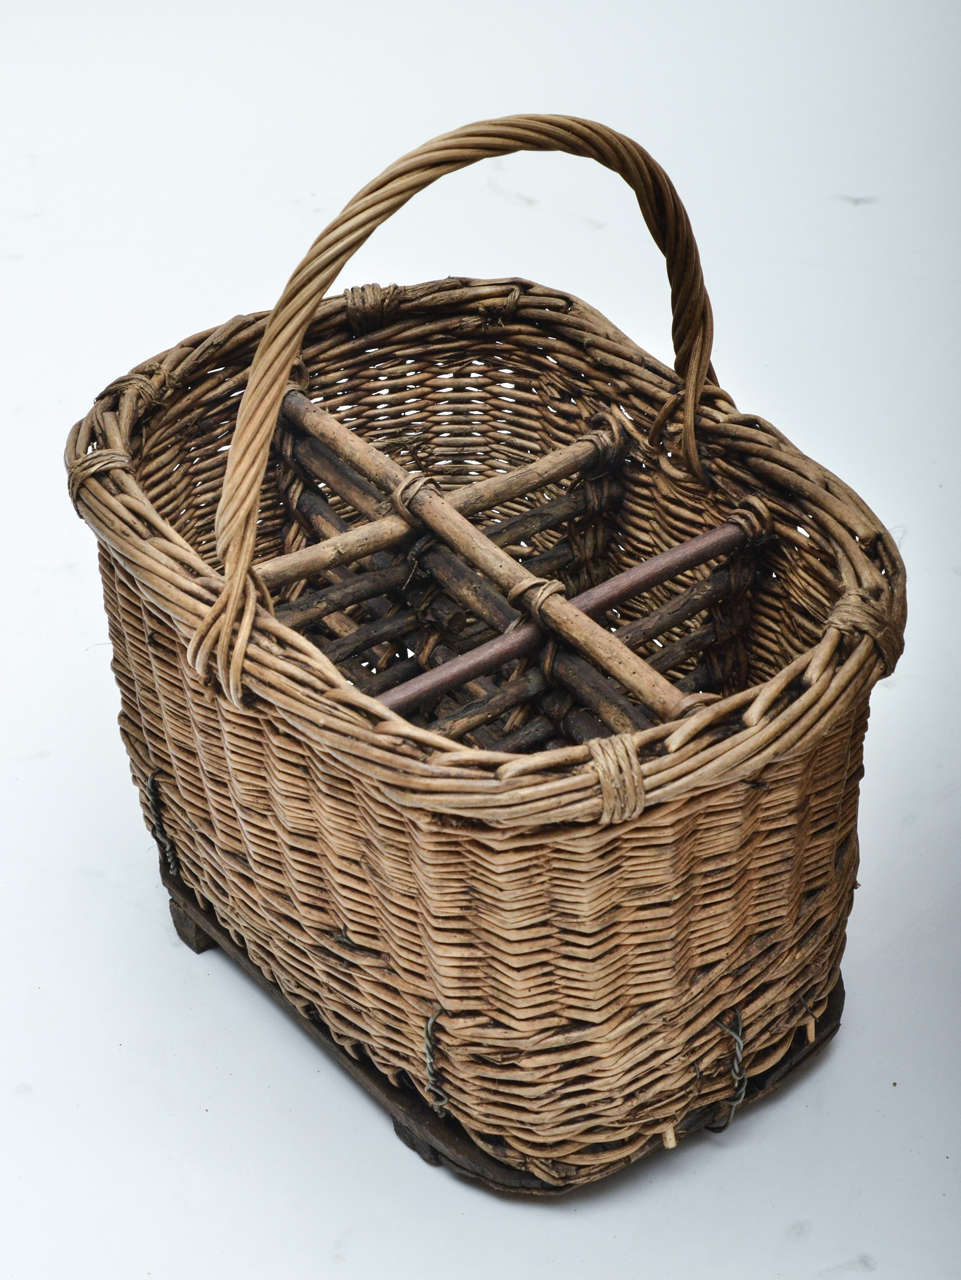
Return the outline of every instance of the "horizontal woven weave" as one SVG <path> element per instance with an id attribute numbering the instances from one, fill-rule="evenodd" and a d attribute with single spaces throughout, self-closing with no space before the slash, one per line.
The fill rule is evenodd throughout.
<path id="1" fill-rule="evenodd" d="M 445 280 L 412 287 L 365 288 L 313 306 L 294 379 L 314 401 L 393 458 L 447 490 L 518 465 L 586 434 L 594 414 L 617 408 L 629 437 L 616 533 L 586 548 L 610 574 L 718 525 L 735 508 L 771 517 L 746 624 L 723 648 L 723 696 L 678 720 L 560 750 L 513 755 L 478 750 L 419 727 L 359 691 L 313 644 L 275 619 L 254 574 L 229 562 L 241 543 L 223 537 L 227 450 L 267 316 L 242 317 L 186 341 L 109 386 L 67 444 L 71 496 L 98 538 L 125 742 L 150 826 L 161 829 L 177 874 L 300 1011 L 323 1019 L 338 1041 L 455 1118 L 484 1150 L 559 1187 L 592 1180 L 681 1135 L 707 1107 L 723 1120 L 743 1074 L 765 1071 L 820 1013 L 837 978 L 857 868 L 856 804 L 870 689 L 897 661 L 905 618 L 903 567 L 890 537 L 860 498 L 761 419 L 739 413 L 708 372 L 709 351 L 679 343 L 680 375 L 658 363 L 577 298 L 524 281 Z M 271 454 L 244 555 L 249 563 L 298 549 L 305 537 L 285 506 L 285 459 Z M 223 603 L 232 572 L 240 585 L 233 630 L 209 629 Z M 620 610 L 626 620 L 670 600 L 675 582 Z M 506 502 L 498 517 L 523 512 L 531 497 Z M 685 417 L 694 360 L 699 402 Z M 700 333 L 710 309 L 690 303 Z M 733 1025 L 743 1027 L 743 1051 L 734 1056 Z"/>

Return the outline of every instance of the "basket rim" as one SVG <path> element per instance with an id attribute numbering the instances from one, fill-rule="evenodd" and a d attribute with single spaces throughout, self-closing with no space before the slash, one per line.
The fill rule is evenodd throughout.
<path id="1" fill-rule="evenodd" d="M 606 825 L 639 817 L 644 808 L 754 777 L 771 761 L 807 750 L 844 715 L 856 710 L 878 679 L 892 671 L 901 650 L 906 613 L 903 563 L 891 535 L 852 488 L 814 461 L 764 419 L 731 411 L 731 397 L 719 390 L 702 401 L 697 414 L 698 432 L 717 445 L 727 439 L 776 456 L 764 465 L 821 507 L 847 554 L 842 593 L 819 642 L 769 679 L 668 723 L 602 740 L 625 748 L 614 753 L 585 745 L 517 754 L 484 751 L 420 728 L 357 689 L 314 645 L 259 606 L 252 618 L 243 679 L 254 709 L 263 701 L 297 730 L 343 750 L 348 741 L 362 755 L 366 773 L 388 788 L 403 807 L 512 827 L 591 821 Z M 269 313 L 258 311 L 195 334 L 111 383 L 69 435 L 65 456 L 73 504 L 110 555 L 118 557 L 147 601 L 168 618 L 187 647 L 199 621 L 219 599 L 224 578 L 158 512 L 137 479 L 129 444 L 155 413 L 176 411 L 180 388 L 259 336 Z M 681 386 L 678 376 L 575 295 L 514 277 L 492 279 L 452 278 L 390 288 L 391 307 L 377 338 L 416 314 L 468 309 L 485 325 L 518 290 L 542 325 L 558 312 L 578 328 L 593 363 L 622 373 L 626 355 L 665 400 Z M 309 329 L 348 324 L 348 292 L 324 300 Z M 718 744 L 704 741 L 707 729 L 738 711 L 745 727 Z M 671 470 L 669 455 L 638 438 L 643 460 Z M 663 742 L 666 754 L 641 763 L 636 752 L 653 741 Z M 780 695 L 799 677 L 807 688 L 772 713 Z M 622 768 L 630 769 L 634 812 L 624 812 Z M 859 636 L 845 657 L 837 658 L 841 635 Z"/>

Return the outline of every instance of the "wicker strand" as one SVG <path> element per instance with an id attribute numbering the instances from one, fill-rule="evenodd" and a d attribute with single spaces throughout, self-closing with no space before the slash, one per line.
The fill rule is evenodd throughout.
<path id="1" fill-rule="evenodd" d="M 391 501 L 397 513 L 412 526 L 416 526 L 419 522 L 416 516 L 410 511 L 410 503 L 424 488 L 429 482 L 428 477 L 422 474 L 412 472 L 391 491 Z"/>
<path id="2" fill-rule="evenodd" d="M 344 292 L 345 316 L 350 331 L 356 337 L 362 337 L 381 327 L 396 309 L 399 291 L 395 285 L 384 287 L 377 284 L 369 284 L 350 288 Z"/>
<path id="3" fill-rule="evenodd" d="M 565 593 L 564 584 L 556 579 L 545 579 L 532 576 L 526 580 L 522 580 L 507 591 L 507 599 L 511 603 L 530 594 L 529 598 L 524 600 L 524 609 L 538 623 L 542 623 L 542 609 L 547 600 L 556 595 Z"/>
<path id="4" fill-rule="evenodd" d="M 624 734 L 609 738 L 596 738 L 588 744 L 601 791 L 601 811 L 599 820 L 602 825 L 621 823 L 638 817 L 645 809 L 645 788 L 643 775 L 636 755 L 631 748 L 629 740 Z"/>
<path id="5" fill-rule="evenodd" d="M 892 672 L 903 650 L 903 630 L 892 617 L 888 602 L 865 589 L 856 589 L 845 592 L 834 606 L 828 619 L 828 626 L 845 635 L 865 635 L 873 640 L 881 657 L 885 674 Z"/>
<path id="6" fill-rule="evenodd" d="M 125 451 L 114 449 L 100 449 L 71 460 L 68 464 L 68 487 L 71 500 L 79 515 L 78 502 L 81 489 L 94 476 L 117 469 L 130 467 L 131 458 Z"/>
<path id="7" fill-rule="evenodd" d="M 747 495 L 742 498 L 739 506 L 725 515 L 726 521 L 736 524 L 743 530 L 750 543 L 755 543 L 770 535 L 773 528 L 773 518 L 768 504 L 756 495 Z"/>

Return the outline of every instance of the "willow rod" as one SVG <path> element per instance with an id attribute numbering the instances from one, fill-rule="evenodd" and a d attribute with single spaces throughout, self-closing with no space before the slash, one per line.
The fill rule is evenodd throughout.
<path id="1" fill-rule="evenodd" d="M 420 552 L 419 563 L 433 575 L 445 594 L 437 598 L 454 600 L 498 633 L 517 625 L 523 615 L 484 577 L 465 570 L 464 562 L 447 546 L 431 543 Z M 576 653 L 562 648 L 553 661 L 553 674 L 592 712 L 592 721 L 619 733 L 650 727 L 651 720 L 617 688 L 616 683 Z M 556 519 L 567 519 L 589 508 L 605 509 L 608 502 L 619 500 L 623 489 L 606 475 L 510 519 L 485 525 L 482 531 L 500 546 L 554 525 Z M 291 457 L 306 477 L 322 483 L 353 505 L 360 513 L 371 517 L 383 502 L 384 494 L 347 461 L 318 439 L 301 437 L 292 448 Z M 419 673 L 408 671 L 395 677 L 375 678 L 364 690 L 377 695 Z M 563 549 L 562 545 L 527 561 L 525 567 L 532 572 L 554 572 L 546 566 Z M 336 653 L 346 655 L 348 649 L 335 645 Z M 539 690 L 547 686 L 542 675 Z M 431 666 L 441 665 L 439 657 Z"/>
<path id="2" fill-rule="evenodd" d="M 597 462 L 599 453 L 616 451 L 617 441 L 613 430 L 593 433 L 569 445 L 550 451 L 531 463 L 460 488 L 450 494 L 448 501 L 451 507 L 464 516 L 475 515 L 576 473 Z M 261 580 L 268 589 L 273 589 L 393 546 L 410 535 L 410 524 L 399 515 L 389 515 L 360 527 L 350 529 L 337 537 L 259 563 L 255 567 Z M 293 421 L 309 430 L 308 422 L 323 418 L 351 437 L 349 430 L 318 409 L 302 393 L 291 391 L 284 398 L 284 412 Z"/>
<path id="3" fill-rule="evenodd" d="M 572 598 L 569 604 L 588 616 L 598 616 L 625 600 L 719 556 L 729 554 L 746 545 L 747 536 L 739 525 L 727 522 L 716 528 L 642 562 Z M 405 710 L 428 698 L 534 651 L 543 642 L 543 631 L 535 622 L 528 622 L 385 692 L 380 699 L 395 712 Z"/>
<path id="4" fill-rule="evenodd" d="M 685 697 L 663 676 L 563 595 L 544 590 L 549 585 L 529 572 L 470 524 L 460 510 L 422 478 L 412 474 L 299 393 L 289 392 L 284 402 L 288 412 L 299 424 L 326 443 L 365 476 L 391 493 L 397 506 L 409 519 L 404 523 L 419 522 L 441 538 L 510 597 L 517 597 L 539 620 L 613 677 L 666 721 L 678 717 L 683 711 Z M 611 604 L 634 593 L 630 590 L 609 600 Z M 730 528 L 743 542 L 744 534 L 733 524 Z M 591 590 L 604 599 L 604 585 Z M 536 646 L 539 628 L 533 625 L 533 642 Z M 512 635 L 506 642 L 517 643 Z M 607 604 L 595 610 L 602 613 Z"/>

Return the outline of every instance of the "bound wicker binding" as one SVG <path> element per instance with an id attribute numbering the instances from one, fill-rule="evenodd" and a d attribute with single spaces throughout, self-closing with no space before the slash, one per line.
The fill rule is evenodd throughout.
<path id="1" fill-rule="evenodd" d="M 904 570 L 891 538 L 862 500 L 759 417 L 738 413 L 711 369 L 712 316 L 688 219 L 667 176 L 637 144 L 599 125 L 571 118 L 522 116 L 465 127 L 408 154 L 357 195 L 310 249 L 274 309 L 192 337 L 109 386 L 70 436 L 66 455 L 72 500 L 98 537 L 125 746 L 168 871 L 301 1014 L 324 1022 L 337 1042 L 458 1123 L 484 1152 L 554 1188 L 591 1181 L 708 1120 L 724 1123 L 750 1084 L 780 1060 L 800 1029 L 812 1030 L 836 985 L 857 864 L 856 809 L 869 691 L 899 656 L 905 615 Z M 593 158 L 625 177 L 666 260 L 672 295 L 675 372 L 656 362 L 576 297 L 522 281 L 450 280 L 324 297 L 332 280 L 375 227 L 435 178 L 482 158 L 520 150 L 558 150 Z M 542 510 L 580 514 L 499 551 L 569 596 L 731 520 L 749 534 L 749 570 L 736 556 L 688 570 L 583 626 L 558 589 L 518 585 L 510 604 L 549 631 L 537 654 L 406 716 L 388 706 L 392 670 L 410 675 L 490 638 L 503 585 L 466 570 L 494 613 L 471 612 L 443 587 L 437 520 L 452 524 L 447 554 L 476 556 L 489 545 L 450 514 L 459 488 L 550 457 L 590 436 L 597 442 L 575 470 L 468 517 L 496 541 L 498 525 Z M 322 542 L 380 521 L 394 538 L 344 568 L 301 570 Z M 300 464 L 344 427 L 381 452 L 350 468 L 330 449 L 321 479 Z M 629 729 L 615 733 L 574 696 L 583 670 L 597 708 L 608 691 Z M 481 722 L 463 709 L 521 679 L 524 699 Z M 626 623 L 636 624 L 628 675 L 597 656 Z M 359 573 L 381 573 L 381 606 L 349 602 Z M 743 575 L 739 596 L 710 595 L 715 572 Z M 320 592 L 311 634 L 293 629 Z M 415 477 L 389 491 L 375 475 Z"/>

